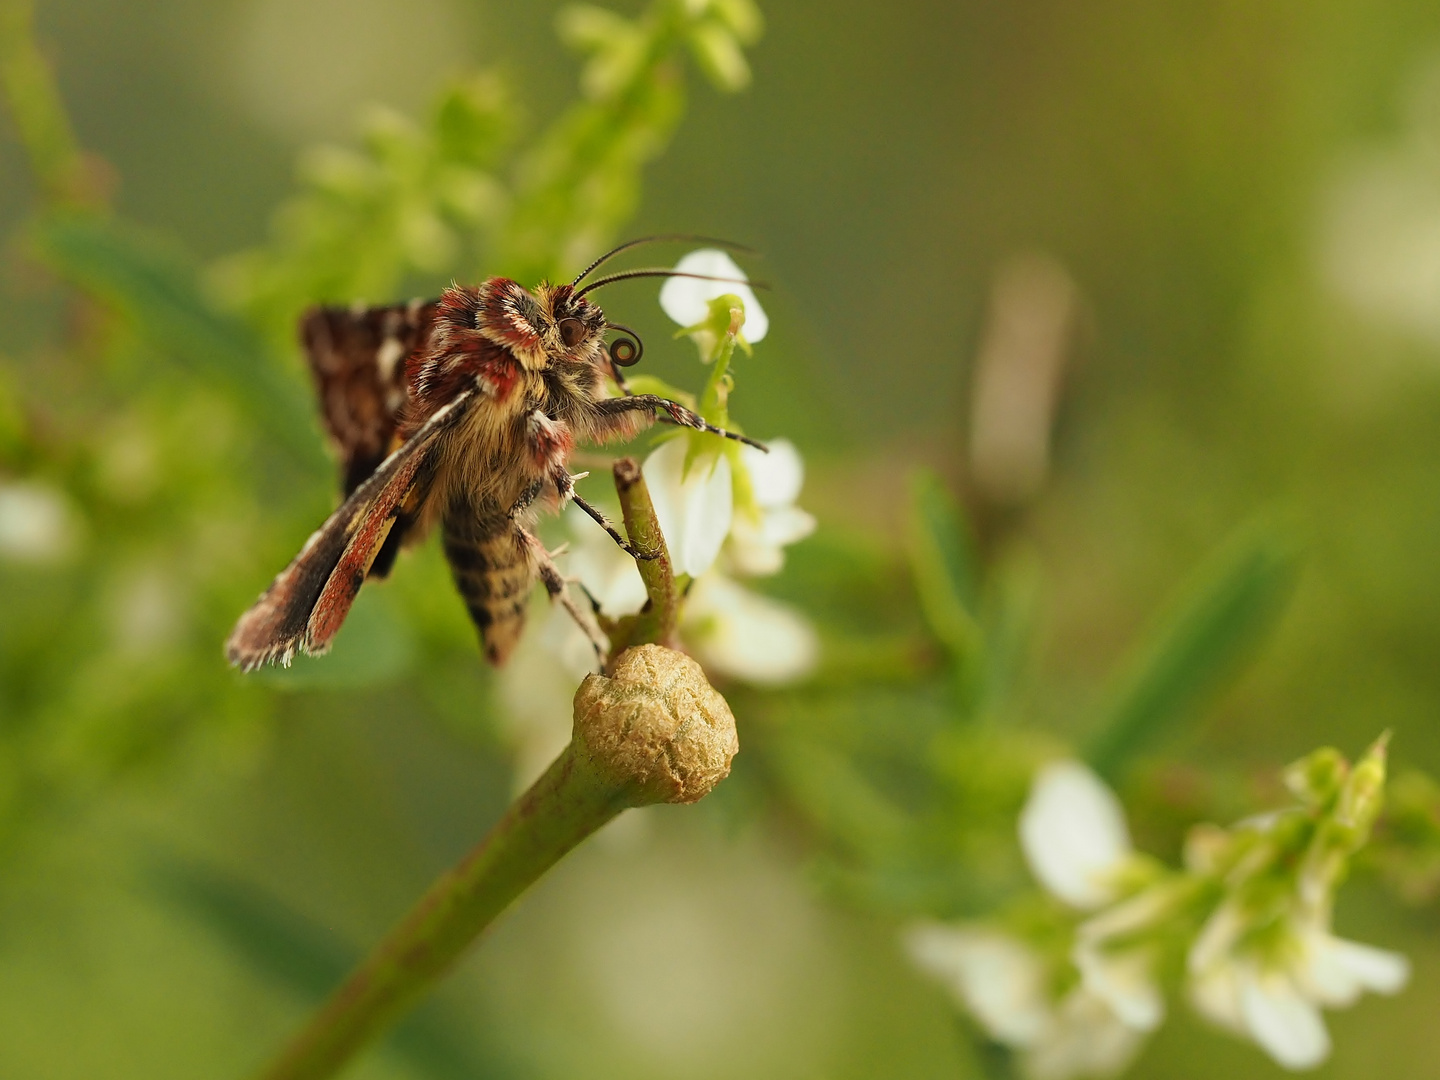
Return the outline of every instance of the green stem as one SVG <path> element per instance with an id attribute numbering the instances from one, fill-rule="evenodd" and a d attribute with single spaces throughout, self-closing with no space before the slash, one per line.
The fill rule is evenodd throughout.
<path id="1" fill-rule="evenodd" d="M 636 560 L 649 600 L 646 608 L 630 626 L 624 642 L 614 642 L 612 651 L 617 655 L 629 645 L 647 641 L 676 649 L 679 615 L 679 596 L 670 555 L 640 467 L 634 458 L 624 457 L 614 463 L 613 473 L 627 535 L 632 545 L 655 558 Z"/>
<path id="2" fill-rule="evenodd" d="M 729 321 L 726 330 L 716 335 L 713 353 L 709 360 L 710 370 L 705 386 L 702 391 L 698 410 L 701 416 L 716 426 L 729 428 L 728 399 L 729 385 L 726 378 L 737 342 L 737 337 L 743 318 L 743 308 L 728 308 Z"/>
<path id="3" fill-rule="evenodd" d="M 265 1080 L 320 1080 L 335 1075 L 365 1044 L 374 1038 L 431 986 L 506 907 L 565 854 L 633 802 L 633 792 L 602 777 L 572 742 L 535 784 L 516 801 L 480 844 L 438 880 L 381 942 L 272 1064 L 258 1075 Z"/>

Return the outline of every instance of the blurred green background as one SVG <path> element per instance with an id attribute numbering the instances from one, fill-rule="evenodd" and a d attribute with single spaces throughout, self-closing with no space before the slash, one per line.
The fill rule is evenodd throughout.
<path id="1" fill-rule="evenodd" d="M 630 235 L 677 230 L 733 236 L 763 249 L 773 334 L 742 369 L 733 409 L 753 434 L 794 438 L 810 466 L 803 504 L 823 522 L 773 589 L 822 619 L 867 591 L 902 638 L 918 622 L 903 570 L 904 475 L 925 462 L 970 494 L 985 545 L 1031 558 L 1044 584 L 1030 712 L 1052 731 L 1075 735 L 1127 643 L 1204 557 L 1257 513 L 1282 516 L 1305 556 L 1296 597 L 1254 668 L 1161 751 L 1167 760 L 1263 798 L 1276 767 L 1325 742 L 1353 753 L 1390 727 L 1396 764 L 1440 771 L 1440 13 L 1421 2 L 920 3 L 789 0 L 770 4 L 749 91 L 722 97 L 695 79 L 671 149 L 649 169 Z M 146 415 L 108 406 L 83 367 L 48 344 L 82 319 L 34 257 L 25 224 L 35 198 L 13 129 L 0 124 L 0 345 L 7 381 L 57 447 L 81 428 L 100 433 L 87 484 L 140 493 L 77 529 L 77 550 L 63 567 L 0 566 L 0 725 L 8 725 L 0 768 L 0 1077 L 236 1077 L 255 1067 L 352 958 L 497 816 L 511 793 L 513 744 L 433 549 L 400 567 L 412 584 L 356 613 L 380 626 L 368 685 L 297 686 L 245 685 L 220 660 L 223 630 L 305 533 L 230 512 L 222 477 L 252 471 L 223 400 L 173 393 L 147 373 L 145 352 L 92 331 L 112 354 L 111 377 L 147 385 Z M 565 862 L 510 913 L 430 1006 L 355 1072 L 356 1077 L 960 1077 L 976 1068 L 945 999 L 905 967 L 891 923 L 818 889 L 806 824 L 776 799 L 761 747 L 791 706 L 736 688 L 743 747 L 752 711 L 756 750 L 702 807 L 631 813 Z M 376 101 L 419 114 L 448 76 L 478 65 L 502 71 L 523 107 L 519 130 L 540 128 L 573 98 L 577 65 L 554 38 L 555 5 L 446 0 L 41 1 L 37 26 L 82 144 L 108 162 L 116 209 L 206 261 L 261 243 L 305 145 L 351 141 L 359 107 Z M 1040 255 L 1072 292 L 1073 322 L 1047 480 L 1036 494 L 1006 501 L 977 495 L 969 457 L 975 367 L 1006 265 Z M 1440 949 L 1434 903 L 1410 907 L 1365 881 L 1345 895 L 1340 931 L 1409 952 L 1417 966 L 1410 991 L 1330 1017 L 1338 1049 L 1319 1077 L 1432 1076 Z M 1180 1008 L 1131 1074 L 1152 1078 L 1278 1075 L 1258 1050 L 1210 1032 Z M 646 332 L 651 370 L 693 386 L 692 354 L 669 336 L 647 282 L 610 291 L 606 310 Z M 834 722 L 900 740 L 936 708 L 923 688 L 863 691 Z M 332 499 L 319 455 L 289 479 L 315 522 Z M 226 582 L 178 611 L 168 598 L 223 553 Z M 835 589 L 824 567 L 839 551 L 866 581 Z"/>

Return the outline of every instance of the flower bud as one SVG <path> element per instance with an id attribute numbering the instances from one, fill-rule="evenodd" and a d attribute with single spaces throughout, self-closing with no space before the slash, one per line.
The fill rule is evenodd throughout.
<path id="1" fill-rule="evenodd" d="M 1282 774 L 1283 781 L 1292 794 L 1310 806 L 1322 806 L 1330 802 L 1341 789 L 1349 774 L 1349 765 L 1337 749 L 1326 747 L 1315 751 L 1286 768 Z"/>
<path id="2" fill-rule="evenodd" d="M 1355 765 L 1341 792 L 1335 816 L 1338 822 L 1355 832 L 1355 848 L 1364 842 L 1372 825 L 1383 807 L 1388 738 L 1388 732 L 1375 742 Z"/>
<path id="3" fill-rule="evenodd" d="M 617 787 L 630 791 L 630 806 L 662 802 L 689 803 L 697 801 L 728 775 L 738 744 L 734 718 L 724 698 L 710 686 L 699 664 L 684 654 L 657 645 L 647 644 L 626 650 L 619 656 L 609 677 L 591 674 L 582 682 L 574 698 L 574 743 L 595 770 Z"/>

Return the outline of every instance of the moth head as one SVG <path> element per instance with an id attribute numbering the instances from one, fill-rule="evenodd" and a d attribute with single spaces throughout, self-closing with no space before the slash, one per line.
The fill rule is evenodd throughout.
<path id="1" fill-rule="evenodd" d="M 546 303 L 551 329 L 546 339 L 547 350 L 553 362 L 563 362 L 596 364 L 604 354 L 603 338 L 607 325 L 603 310 L 584 298 L 576 296 L 571 285 L 547 286 L 542 284 L 537 291 L 542 301 Z"/>

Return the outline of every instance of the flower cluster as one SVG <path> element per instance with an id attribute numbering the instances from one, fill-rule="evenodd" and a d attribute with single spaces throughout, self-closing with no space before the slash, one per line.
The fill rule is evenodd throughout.
<path id="1" fill-rule="evenodd" d="M 1408 979 L 1408 961 L 1399 954 L 1338 938 L 1330 931 L 1333 897 L 1351 856 L 1365 841 L 1382 802 L 1385 766 L 1383 739 L 1352 769 L 1336 751 L 1320 750 L 1288 769 L 1284 777 L 1298 804 L 1227 828 L 1201 826 L 1190 833 L 1182 871 L 1168 869 L 1133 851 L 1119 801 L 1094 773 L 1076 761 L 1055 762 L 1039 771 L 1019 822 L 1020 842 L 1033 875 L 1064 910 L 1062 934 L 1021 933 L 1003 925 L 921 925 L 906 936 L 911 957 L 920 968 L 943 982 L 992 1038 L 1016 1051 L 1025 1074 L 1037 1080 L 1113 1075 L 1125 1067 L 1166 1014 L 1160 972 L 1180 969 L 1191 1004 L 1205 1017 L 1253 1041 L 1286 1069 L 1308 1069 L 1324 1061 L 1331 1047 L 1320 1009 L 1349 1006 L 1365 991 L 1397 993 Z"/>
<path id="2" fill-rule="evenodd" d="M 691 579 L 680 634 L 710 670 L 754 684 L 774 685 L 802 678 L 812 670 L 819 654 L 815 632 L 807 620 L 791 607 L 747 589 L 738 579 L 773 574 L 783 566 L 784 548 L 810 534 L 815 520 L 795 504 L 803 484 L 803 461 L 793 444 L 783 438 L 767 441 L 768 453 L 746 445 L 723 444 L 712 436 L 676 433 L 647 455 L 642 469 L 676 572 Z M 712 372 L 699 409 L 711 422 L 732 427 L 724 406 L 729 377 L 724 366 L 737 339 L 744 348 L 766 336 L 769 321 L 748 285 L 675 277 L 661 291 L 661 308 L 696 341 Z M 633 561 L 588 522 L 576 516 L 570 568 L 608 617 L 617 618 L 638 612 L 647 595 Z M 688 254 L 676 267 L 681 271 L 744 282 L 744 273 L 723 251 L 703 250 Z M 733 308 L 744 321 L 729 336 Z"/>

